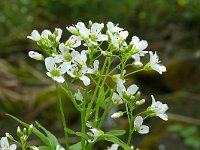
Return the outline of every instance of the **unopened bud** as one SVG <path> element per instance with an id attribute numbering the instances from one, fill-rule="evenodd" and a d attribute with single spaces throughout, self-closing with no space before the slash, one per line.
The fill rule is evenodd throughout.
<path id="1" fill-rule="evenodd" d="M 143 99 L 139 101 L 136 101 L 136 105 L 139 105 L 137 106 L 144 104 L 145 103 L 145 99 Z"/>
<path id="2" fill-rule="evenodd" d="M 123 116 L 123 112 L 122 111 L 118 111 L 120 112 L 117 112 L 111 115 L 111 118 L 118 118 L 122 116 Z"/>
<path id="3" fill-rule="evenodd" d="M 28 135 L 30 135 L 32 133 L 33 129 L 33 125 L 31 124 L 28 129 Z"/>
<path id="4" fill-rule="evenodd" d="M 33 58 L 31 59 L 40 60 L 38 61 L 44 60 L 44 56 L 41 54 L 37 52 L 33 51 L 29 51 L 28 53 L 29 57 Z"/>
<path id="5" fill-rule="evenodd" d="M 14 140 L 13 136 L 8 133 L 5 133 L 7 138 L 11 140 L 11 141 Z"/>

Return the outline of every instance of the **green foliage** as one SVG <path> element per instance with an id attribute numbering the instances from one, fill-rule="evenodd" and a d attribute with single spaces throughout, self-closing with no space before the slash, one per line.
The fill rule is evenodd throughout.
<path id="1" fill-rule="evenodd" d="M 185 144 L 192 149 L 199 149 L 200 147 L 200 140 L 199 131 L 197 127 L 195 126 L 185 126 L 177 124 L 173 125 L 172 124 L 169 128 L 170 131 L 174 132 L 180 136 L 182 138 L 183 138 Z"/>

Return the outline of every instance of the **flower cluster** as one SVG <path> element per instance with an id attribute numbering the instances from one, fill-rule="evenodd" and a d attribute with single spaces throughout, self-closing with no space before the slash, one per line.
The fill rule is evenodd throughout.
<path id="1" fill-rule="evenodd" d="M 141 106 L 145 103 L 145 99 L 140 99 L 141 93 L 137 85 L 128 83 L 128 77 L 137 72 L 153 70 L 161 74 L 166 71 L 166 67 L 160 63 L 157 53 L 147 50 L 148 44 L 146 40 L 142 40 L 136 36 L 132 36 L 130 41 L 126 40 L 128 39 L 129 32 L 110 21 L 106 24 L 102 23 L 92 23 L 90 20 L 88 25 L 81 22 L 65 28 L 72 34 L 65 42 L 60 42 L 62 34 L 62 30 L 57 27 L 53 33 L 50 30 L 44 30 L 41 34 L 35 29 L 28 38 L 36 42 L 39 47 L 45 51 L 44 55 L 30 50 L 29 55 L 32 59 L 43 61 L 47 70 L 46 75 L 54 80 L 67 94 L 77 109 L 81 113 L 82 119 L 82 134 L 74 132 L 73 133 L 79 136 L 81 135 L 81 143 L 82 149 L 90 147 L 92 145 L 100 139 L 113 139 L 114 144 L 108 149 L 116 150 L 120 146 L 126 149 L 128 148 L 125 144 L 120 142 L 113 135 L 109 135 L 101 130 L 102 125 L 109 110 L 113 108 L 118 109 L 117 105 L 124 105 L 124 110 L 119 110 L 110 116 L 114 119 L 127 115 L 129 124 L 129 132 L 128 145 L 130 146 L 131 139 L 133 132 L 137 132 L 141 134 L 146 134 L 150 131 L 148 125 L 143 125 L 144 120 L 149 117 L 157 116 L 164 120 L 168 120 L 166 113 L 168 106 L 158 101 L 156 102 L 154 97 L 152 95 L 152 105 L 145 109 L 145 111 L 138 114 L 134 114 L 136 108 Z M 69 85 L 80 80 L 84 83 L 82 88 L 77 88 L 76 92 L 72 91 Z M 90 134 L 86 134 L 86 128 L 85 124 L 89 122 L 90 124 Z M 148 62 L 143 61 L 143 59 L 148 54 L 150 58 Z M 103 114 L 102 116 L 98 111 L 104 107 Z M 65 83 L 66 86 L 62 86 L 60 83 Z M 116 140 L 120 143 L 115 143 Z M 70 80 L 66 79 L 67 76 Z"/>

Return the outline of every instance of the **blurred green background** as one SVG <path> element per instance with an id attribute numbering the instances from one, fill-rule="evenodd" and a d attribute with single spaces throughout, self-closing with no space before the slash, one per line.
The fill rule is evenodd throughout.
<path id="1" fill-rule="evenodd" d="M 94 22 L 106 22 L 111 21 L 128 30 L 130 37 L 136 35 L 143 39 L 147 40 L 149 44 L 148 50 L 156 50 L 163 64 L 166 65 L 168 71 L 161 76 L 154 72 L 143 72 L 136 75 L 133 80 L 139 85 L 141 90 L 150 103 L 150 99 L 148 95 L 154 94 L 157 99 L 169 105 L 169 121 L 165 122 L 157 118 L 147 120 L 147 124 L 151 126 L 149 135 L 143 136 L 135 134 L 133 144 L 143 150 L 200 150 L 200 47 L 200 0 L 1 0 L 0 3 L 0 136 L 4 136 L 5 131 L 15 134 L 17 123 L 9 118 L 4 116 L 5 113 L 10 113 L 30 123 L 36 120 L 44 125 L 62 140 L 62 132 L 56 100 L 55 87 L 53 83 L 45 74 L 44 65 L 28 58 L 27 53 L 30 50 L 40 51 L 35 43 L 26 38 L 35 28 L 40 32 L 45 29 L 53 30 L 56 26 L 64 30 L 63 40 L 67 38 L 69 34 L 64 28 L 79 21 L 87 23 L 90 19 Z M 70 102 L 65 97 L 66 112 L 70 126 L 75 129 L 79 129 L 80 118 Z M 123 118 L 117 121 L 108 120 L 107 127 L 108 129 L 111 123 L 115 128 L 118 125 L 123 128 L 128 128 L 126 122 Z M 38 143 L 34 136 L 30 143 Z M 75 142 L 77 138 L 70 138 L 71 142 Z M 105 149 L 100 144 L 99 149 Z"/>

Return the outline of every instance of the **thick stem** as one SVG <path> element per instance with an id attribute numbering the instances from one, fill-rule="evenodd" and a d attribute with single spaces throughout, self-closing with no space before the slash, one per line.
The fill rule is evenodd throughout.
<path id="1" fill-rule="evenodd" d="M 58 103 L 60 111 L 62 123 L 64 130 L 65 140 L 66 144 L 66 149 L 68 150 L 69 148 L 69 139 L 67 131 L 66 133 L 65 131 L 67 128 L 65 116 L 64 112 L 63 107 L 61 96 L 59 91 L 58 84 L 56 84 L 57 95 L 58 99 Z"/>

